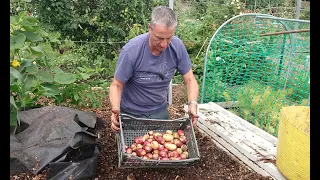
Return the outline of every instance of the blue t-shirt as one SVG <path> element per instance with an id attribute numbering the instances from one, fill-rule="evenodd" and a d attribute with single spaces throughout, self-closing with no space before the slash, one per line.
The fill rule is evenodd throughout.
<path id="1" fill-rule="evenodd" d="M 132 39 L 123 47 L 118 60 L 115 72 L 115 77 L 123 83 L 124 85 L 121 97 L 120 107 L 123 109 L 143 114 L 150 114 L 167 105 L 167 97 L 169 84 L 174 75 L 176 69 L 183 75 L 190 71 L 192 64 L 183 42 L 177 37 L 173 37 L 169 46 L 158 56 L 154 56 L 149 48 L 149 33 L 145 33 Z"/>

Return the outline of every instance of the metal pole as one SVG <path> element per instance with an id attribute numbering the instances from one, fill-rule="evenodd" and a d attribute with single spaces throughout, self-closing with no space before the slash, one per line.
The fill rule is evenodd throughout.
<path id="1" fill-rule="evenodd" d="M 169 85 L 168 92 L 168 102 L 170 106 L 172 103 L 172 80 L 171 80 Z M 173 0 L 169 0 L 169 6 L 172 10 L 173 8 Z"/>
<path id="2" fill-rule="evenodd" d="M 296 0 L 296 19 L 299 19 L 300 17 L 301 4 L 301 0 Z"/>
<path id="3" fill-rule="evenodd" d="M 174 5 L 173 0 L 169 0 L 169 6 L 172 10 L 173 8 L 173 3 Z"/>

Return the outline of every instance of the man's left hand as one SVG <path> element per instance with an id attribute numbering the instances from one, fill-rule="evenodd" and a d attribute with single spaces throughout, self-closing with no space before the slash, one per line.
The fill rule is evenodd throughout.
<path id="1" fill-rule="evenodd" d="M 197 121 L 199 117 L 197 114 L 197 104 L 189 104 L 188 107 L 188 112 L 189 116 L 192 121 L 194 128 L 196 125 Z"/>

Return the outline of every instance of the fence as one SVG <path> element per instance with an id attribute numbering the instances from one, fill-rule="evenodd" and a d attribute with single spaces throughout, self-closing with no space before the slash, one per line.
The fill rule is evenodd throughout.
<path id="1" fill-rule="evenodd" d="M 273 135 L 277 137 L 278 127 L 278 121 L 281 107 L 295 105 L 309 105 L 309 91 L 310 57 L 309 53 L 310 47 L 310 21 L 293 19 L 279 18 L 265 14 L 250 13 L 236 16 L 230 19 L 220 26 L 211 38 L 206 54 L 203 82 L 201 92 L 201 103 L 215 102 Z"/>

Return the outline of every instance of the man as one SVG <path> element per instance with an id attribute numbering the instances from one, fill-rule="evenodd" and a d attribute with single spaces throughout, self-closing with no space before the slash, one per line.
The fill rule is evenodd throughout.
<path id="1" fill-rule="evenodd" d="M 154 9 L 151 16 L 151 21 L 148 25 L 149 32 L 138 36 L 130 40 L 122 49 L 117 64 L 114 77 L 109 89 L 109 96 L 112 109 L 111 122 L 111 128 L 115 131 L 119 131 L 119 124 L 118 119 L 120 113 L 128 114 L 138 118 L 161 119 L 169 119 L 167 96 L 169 84 L 173 77 L 176 69 L 180 72 L 182 76 L 187 90 L 189 116 L 192 120 L 194 126 L 198 118 L 197 111 L 197 103 L 199 90 L 197 82 L 193 74 L 191 61 L 183 43 L 178 37 L 174 36 L 177 25 L 177 18 L 174 12 L 171 8 L 164 6 L 159 6 Z"/>

